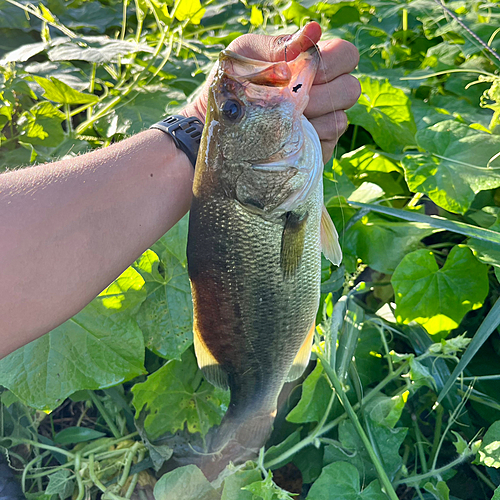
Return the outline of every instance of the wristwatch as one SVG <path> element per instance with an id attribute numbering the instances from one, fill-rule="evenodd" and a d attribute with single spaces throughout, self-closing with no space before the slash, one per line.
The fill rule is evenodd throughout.
<path id="1" fill-rule="evenodd" d="M 196 117 L 186 117 L 179 115 L 172 115 L 149 127 L 152 129 L 159 129 L 172 137 L 177 148 L 183 151 L 188 157 L 194 168 L 195 167 L 201 138 L 203 129 L 203 123 Z"/>

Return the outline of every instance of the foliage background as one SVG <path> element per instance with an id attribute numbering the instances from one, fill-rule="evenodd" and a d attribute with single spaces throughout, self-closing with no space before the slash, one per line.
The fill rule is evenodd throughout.
<path id="1" fill-rule="evenodd" d="M 290 498 L 277 484 L 310 500 L 367 498 L 500 499 L 499 337 L 500 307 L 500 94 L 499 61 L 452 17 L 457 16 L 493 49 L 500 50 L 500 4 L 483 0 L 448 2 L 449 12 L 432 0 L 312 2 L 178 1 L 48 0 L 38 4 L 0 0 L 0 167 L 4 169 L 69 157 L 137 133 L 184 104 L 202 83 L 220 49 L 245 32 L 290 33 L 312 18 L 322 25 L 325 38 L 342 37 L 357 45 L 361 55 L 358 72 L 364 94 L 348 114 L 350 126 L 325 169 L 325 203 L 339 230 L 345 259 L 338 270 L 323 261 L 323 304 L 319 312 L 315 359 L 303 383 L 289 393 L 265 455 L 219 484 L 210 485 L 195 466 L 180 467 L 162 477 L 155 488 L 156 499 L 183 498 L 263 499 Z M 192 313 L 185 253 L 187 221 L 183 219 L 80 313 L 45 336 L 0 361 L 0 443 L 12 468 L 20 474 L 28 498 L 130 498 L 154 485 L 154 470 L 173 454 L 181 457 L 187 437 L 201 446 L 209 429 L 220 422 L 229 397 L 203 380 L 192 355 Z"/>

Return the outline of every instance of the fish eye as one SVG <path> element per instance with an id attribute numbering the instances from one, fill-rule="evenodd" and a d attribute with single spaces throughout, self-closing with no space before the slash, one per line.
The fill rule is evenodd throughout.
<path id="1" fill-rule="evenodd" d="M 239 121 L 242 117 L 244 113 L 241 103 L 238 100 L 229 99 L 223 103 L 221 107 L 221 112 L 224 117 L 227 118 L 230 122 L 235 123 Z"/>

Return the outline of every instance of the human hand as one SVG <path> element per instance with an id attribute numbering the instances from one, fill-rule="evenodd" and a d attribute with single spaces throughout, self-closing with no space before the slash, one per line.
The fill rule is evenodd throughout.
<path id="1" fill-rule="evenodd" d="M 337 141 L 347 128 L 347 117 L 344 111 L 355 104 L 361 93 L 359 81 L 349 73 L 355 69 L 359 60 L 359 54 L 354 45 L 341 39 L 335 39 L 319 42 L 321 35 L 321 28 L 317 23 L 312 22 L 293 35 L 270 36 L 249 34 L 238 37 L 227 48 L 249 58 L 273 62 L 283 60 L 291 60 L 295 58 L 302 52 L 317 44 L 321 54 L 321 62 L 311 89 L 309 103 L 304 113 L 315 128 L 321 141 L 324 163 L 331 158 Z M 182 114 L 189 116 L 196 116 L 204 122 L 207 105 L 208 88 L 213 77 L 213 70 L 199 96 L 183 110 Z"/>

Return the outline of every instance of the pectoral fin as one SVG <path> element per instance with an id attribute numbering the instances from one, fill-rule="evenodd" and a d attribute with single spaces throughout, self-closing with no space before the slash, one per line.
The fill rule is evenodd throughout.
<path id="1" fill-rule="evenodd" d="M 339 266 L 342 260 L 342 251 L 339 243 L 339 239 L 337 231 L 329 214 L 325 206 L 323 204 L 321 219 L 321 244 L 323 253 L 327 259 L 331 261 L 334 265 Z"/>
<path id="2" fill-rule="evenodd" d="M 300 215 L 294 212 L 287 212 L 285 216 L 285 225 L 282 236 L 281 253 L 281 266 L 285 277 L 291 277 L 296 271 L 300 263 L 304 248 L 306 225 L 308 215 L 307 213 Z"/>
<path id="3" fill-rule="evenodd" d="M 308 334 L 296 356 L 293 363 L 286 380 L 286 382 L 290 382 L 297 379 L 302 375 L 306 368 L 310 358 L 312 344 L 314 336 L 315 328 L 315 324 L 314 322 Z"/>
<path id="4" fill-rule="evenodd" d="M 229 389 L 227 374 L 220 365 L 208 348 L 196 326 L 194 324 L 193 332 L 195 352 L 199 368 L 201 369 L 206 379 L 213 385 L 225 390 Z"/>

